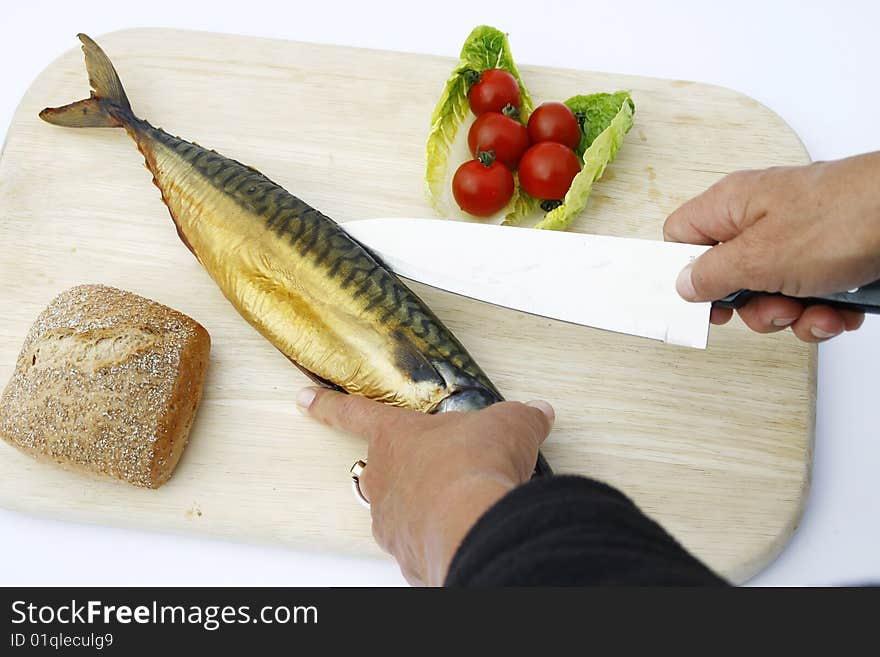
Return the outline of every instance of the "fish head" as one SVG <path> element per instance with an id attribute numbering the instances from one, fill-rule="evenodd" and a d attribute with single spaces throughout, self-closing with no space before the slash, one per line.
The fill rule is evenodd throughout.
<path id="1" fill-rule="evenodd" d="M 444 381 L 446 394 L 428 411 L 432 413 L 455 412 L 469 411 L 481 409 L 503 400 L 499 392 L 486 380 L 482 381 L 447 362 L 434 362 L 434 368 Z"/>

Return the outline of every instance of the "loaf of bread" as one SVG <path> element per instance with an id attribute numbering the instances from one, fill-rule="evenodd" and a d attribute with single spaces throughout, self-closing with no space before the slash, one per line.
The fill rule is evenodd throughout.
<path id="1" fill-rule="evenodd" d="M 202 394 L 210 347 L 210 336 L 198 322 L 172 309 L 129 292 L 98 285 L 85 285 L 72 288 L 55 298 L 33 324 L 25 340 L 12 377 L 0 400 L 0 435 L 7 442 L 39 458 L 53 461 L 66 467 L 117 478 L 138 486 L 156 488 L 168 480 L 181 456 Z"/>

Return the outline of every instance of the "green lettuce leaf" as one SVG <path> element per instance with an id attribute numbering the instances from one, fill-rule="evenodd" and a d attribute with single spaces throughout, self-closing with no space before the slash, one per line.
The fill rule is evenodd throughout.
<path id="1" fill-rule="evenodd" d="M 488 69 L 498 68 L 506 70 L 514 76 L 519 84 L 521 95 L 520 120 L 525 123 L 533 108 L 533 104 L 512 58 L 507 37 L 503 32 L 488 26 L 478 26 L 471 33 L 462 47 L 459 63 L 447 81 L 444 90 L 431 118 L 431 128 L 427 143 L 426 156 L 426 172 L 427 194 L 432 204 L 438 212 L 443 213 L 444 185 L 447 173 L 449 149 L 455 139 L 458 130 L 470 110 L 467 97 L 469 89 L 468 77 L 471 70 L 480 73 Z M 517 189 L 509 207 L 515 211 L 528 202 L 525 193 Z"/>
<path id="2" fill-rule="evenodd" d="M 627 133 L 633 126 L 634 104 L 628 92 L 618 92 L 614 94 L 602 93 L 574 97 L 564 102 L 577 115 L 584 117 L 584 134 L 577 151 L 583 160 L 582 171 L 576 175 L 561 205 L 548 212 L 546 216 L 533 227 L 542 229 L 566 230 L 576 215 L 585 208 L 594 182 L 602 176 L 607 165 L 613 161 Z"/>
<path id="3" fill-rule="evenodd" d="M 564 102 L 577 115 L 583 117 L 583 136 L 577 150 L 578 155 L 582 157 L 586 149 L 593 143 L 600 133 L 608 127 L 621 110 L 624 102 L 627 101 L 634 114 L 635 107 L 629 93 L 625 91 L 621 91 L 614 93 L 599 93 L 588 95 L 577 95 Z"/>
<path id="4" fill-rule="evenodd" d="M 515 189 L 512 198 L 507 207 L 505 217 L 501 225 L 512 226 L 516 226 L 520 224 L 523 219 L 535 213 L 540 206 L 540 200 L 531 196 L 522 189 L 519 182 L 518 174 L 514 172 Z"/>

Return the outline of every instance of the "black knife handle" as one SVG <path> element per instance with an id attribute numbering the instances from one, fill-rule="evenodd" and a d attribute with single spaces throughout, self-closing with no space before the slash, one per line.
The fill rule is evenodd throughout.
<path id="1" fill-rule="evenodd" d="M 820 304 L 842 309 L 859 311 L 872 314 L 880 314 L 880 280 L 853 290 L 821 296 L 794 299 L 808 305 Z M 740 308 L 751 299 L 760 294 L 766 294 L 747 290 L 741 290 L 714 302 L 712 306 L 728 308 Z M 771 296 L 785 296 L 780 294 L 774 294 Z"/>
<path id="2" fill-rule="evenodd" d="M 544 477 L 553 475 L 553 470 L 541 452 L 539 451 L 535 468 L 532 477 Z"/>

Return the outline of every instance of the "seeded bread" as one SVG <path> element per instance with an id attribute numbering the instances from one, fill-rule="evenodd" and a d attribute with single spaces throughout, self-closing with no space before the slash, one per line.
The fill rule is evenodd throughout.
<path id="1" fill-rule="evenodd" d="M 35 456 L 71 468 L 120 479 L 136 486 L 156 488 L 168 480 L 181 456 L 201 397 L 210 347 L 209 333 L 196 321 L 172 309 L 129 292 L 98 285 L 85 285 L 72 288 L 55 298 L 33 324 L 25 340 L 12 377 L 0 400 L 0 438 Z"/>

